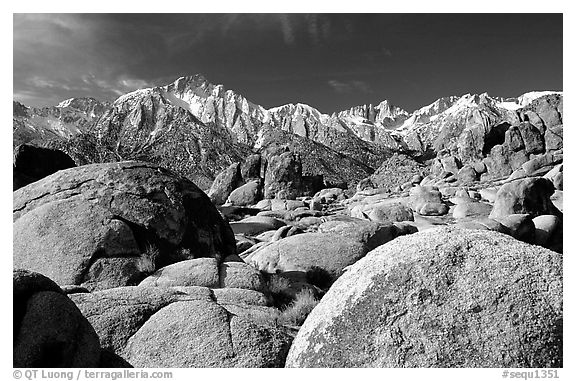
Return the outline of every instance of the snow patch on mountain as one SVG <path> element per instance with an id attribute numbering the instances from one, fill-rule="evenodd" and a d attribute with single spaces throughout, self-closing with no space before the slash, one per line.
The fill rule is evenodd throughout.
<path id="1" fill-rule="evenodd" d="M 532 91 L 527 93 L 523 94 L 517 98 L 510 98 L 497 103 L 497 107 L 498 107 L 513 111 L 520 109 L 528 105 L 539 98 L 550 95 L 562 95 L 564 92 L 554 91 Z"/>
<path id="2" fill-rule="evenodd" d="M 138 89 L 129 93 L 123 95 L 118 98 L 114 101 L 114 104 L 132 103 L 144 97 L 152 92 L 153 88 L 144 88 L 142 89 Z"/>
<path id="3" fill-rule="evenodd" d="M 162 90 L 161 94 L 166 100 L 171 105 L 179 107 L 194 114 L 195 114 L 194 109 L 191 105 L 191 104 L 178 97 L 171 91 Z M 196 112 L 198 111 L 197 109 Z"/>

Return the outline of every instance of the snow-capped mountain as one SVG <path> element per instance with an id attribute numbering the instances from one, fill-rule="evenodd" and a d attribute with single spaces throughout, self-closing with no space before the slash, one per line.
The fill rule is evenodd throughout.
<path id="1" fill-rule="evenodd" d="M 505 122 L 513 124 L 523 121 L 524 110 L 537 100 L 549 96 L 562 97 L 562 92 L 544 91 L 542 92 L 530 92 L 515 98 L 492 97 L 486 93 L 480 94 L 467 94 L 460 96 L 452 96 L 441 98 L 429 105 L 421 108 L 413 112 L 396 130 L 411 150 L 422 151 L 433 148 L 436 152 L 449 146 L 463 131 L 477 126 L 486 129 L 500 122 Z"/>
<path id="2" fill-rule="evenodd" d="M 371 104 L 355 106 L 348 110 L 342 111 L 336 114 L 340 118 L 359 118 L 356 121 L 368 124 L 368 123 L 377 124 L 390 128 L 395 128 L 410 115 L 408 112 L 398 107 L 391 104 L 388 100 L 385 100 L 376 106 Z"/>
<path id="3" fill-rule="evenodd" d="M 273 144 L 269 136 L 274 135 L 274 131 L 281 131 L 289 135 L 278 135 L 286 144 L 290 144 L 286 136 L 300 136 L 322 146 L 311 146 L 304 141 L 291 148 L 298 149 L 306 147 L 315 151 L 315 155 L 330 157 L 340 155 L 358 163 L 357 174 L 364 176 L 389 153 L 385 147 L 362 139 L 350 128 L 337 118 L 321 113 L 313 107 L 302 104 L 290 104 L 266 110 L 221 85 L 213 86 L 202 76 L 181 77 L 169 85 L 138 90 L 119 97 L 108 111 L 99 119 L 94 128 L 100 143 L 120 158 L 137 158 L 146 153 L 153 153 L 157 158 L 165 157 L 169 150 L 175 159 L 162 159 L 161 164 L 195 178 L 201 183 L 206 183 L 224 166 L 236 161 L 247 151 L 265 149 L 262 143 Z M 334 168 L 327 176 L 338 176 L 335 180 L 342 181 Z"/>
<path id="4" fill-rule="evenodd" d="M 76 110 L 85 113 L 88 117 L 93 118 L 97 118 L 103 114 L 110 106 L 110 102 L 101 102 L 93 98 L 89 97 L 84 97 L 82 98 L 71 98 L 63 101 L 59 103 L 56 107 L 62 110 Z"/>
<path id="5" fill-rule="evenodd" d="M 228 129 L 214 123 L 204 123 L 189 111 L 185 105 L 165 96 L 166 90 L 162 87 L 137 90 L 120 97 L 113 103 L 111 108 L 98 120 L 93 129 L 100 148 L 110 151 L 120 160 L 132 159 L 149 161 L 160 165 L 193 179 L 201 187 L 209 186 L 214 177 L 223 167 L 240 160 L 249 154 L 249 146 L 238 142 L 237 137 Z"/>
<path id="6" fill-rule="evenodd" d="M 231 132 L 238 142 L 254 146 L 258 138 L 258 132 L 265 126 L 269 126 L 304 137 L 329 146 L 333 146 L 334 134 L 340 139 L 361 140 L 390 148 L 397 148 L 397 144 L 388 132 L 384 131 L 379 124 L 365 126 L 363 122 L 357 118 L 349 118 L 345 115 L 328 115 L 323 113 L 311 106 L 302 103 L 284 105 L 267 109 L 251 102 L 241 95 L 226 89 L 221 85 L 212 85 L 201 75 L 178 78 L 175 82 L 161 88 L 162 94 L 167 101 L 188 111 L 204 123 L 212 123 L 225 128 Z M 385 101 L 375 108 L 376 121 L 384 121 L 388 124 L 390 120 L 408 114 L 403 110 L 391 106 Z M 356 141 L 355 145 L 364 143 Z"/>
<path id="7" fill-rule="evenodd" d="M 231 90 L 226 90 L 223 85 L 213 85 L 201 74 L 188 77 L 181 77 L 172 83 L 161 88 L 163 97 L 172 104 L 185 109 L 190 112 L 203 123 L 212 123 L 224 127 L 233 133 L 239 143 L 253 144 L 258 130 L 267 120 L 267 113 L 264 108 L 249 101 L 244 97 Z"/>
<path id="8" fill-rule="evenodd" d="M 321 167 L 335 181 L 362 176 L 379 167 L 383 159 L 395 152 L 406 152 L 417 155 L 447 152 L 458 156 L 462 162 L 481 160 L 494 142 L 495 137 L 490 137 L 495 127 L 504 123 L 515 125 L 527 120 L 542 131 L 562 123 L 562 92 L 530 92 L 515 98 L 492 97 L 485 93 L 443 97 L 410 113 L 385 100 L 376 105 L 360 105 L 328 116 L 310 105 L 300 103 L 284 105 L 267 109 L 220 85 L 212 85 L 202 74 L 180 78 L 164 86 L 140 89 L 121 96 L 112 104 L 89 98 L 72 98 L 61 102 L 58 106 L 36 109 L 14 102 L 14 145 L 29 141 L 72 141 L 77 136 L 91 136 L 89 145 L 105 151 L 100 157 L 116 159 L 143 159 L 161 164 L 196 180 L 201 186 L 210 182 L 218 171 L 231 163 L 240 161 L 251 151 L 266 151 L 270 146 L 287 145 L 314 160 L 333 160 L 338 156 L 354 169 L 341 176 L 337 167 Z"/>
<path id="9" fill-rule="evenodd" d="M 107 102 L 102 102 L 98 101 L 93 98 L 73 98 L 61 102 L 58 106 L 39 108 L 28 107 L 16 101 L 13 102 L 13 145 L 16 146 L 22 143 L 37 140 L 42 141 L 52 139 L 68 139 L 80 133 L 85 132 L 98 120 L 111 105 Z"/>
<path id="10" fill-rule="evenodd" d="M 512 98 L 502 99 L 497 103 L 497 107 L 506 109 L 511 110 L 517 110 L 523 108 L 527 106 L 535 100 L 542 97 L 546 96 L 555 95 L 562 95 L 562 92 L 554 91 L 534 91 L 523 94 L 516 98 Z"/>

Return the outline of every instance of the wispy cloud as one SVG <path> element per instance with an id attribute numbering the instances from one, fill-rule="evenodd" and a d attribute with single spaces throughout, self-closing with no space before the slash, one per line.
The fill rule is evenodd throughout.
<path id="1" fill-rule="evenodd" d="M 326 82 L 335 92 L 343 94 L 350 93 L 355 93 L 359 92 L 364 93 L 372 93 L 372 89 L 370 87 L 366 82 L 358 80 L 342 81 L 333 79 Z"/>
<path id="2" fill-rule="evenodd" d="M 139 38 L 144 30 L 127 23 L 119 22 L 111 16 L 100 15 L 56 14 L 14 14 L 14 98 L 34 106 L 56 104 L 64 98 L 90 96 L 104 100 L 112 100 L 121 95 L 139 88 L 151 86 L 154 78 L 161 76 L 142 72 L 149 70 L 145 62 L 155 65 L 150 59 L 150 52 L 162 52 L 158 43 L 153 37 L 145 39 Z M 153 30 L 149 36 L 155 35 Z"/>
<path id="3" fill-rule="evenodd" d="M 47 78 L 43 78 L 38 76 L 32 76 L 32 77 L 25 79 L 25 83 L 29 84 L 31 87 L 44 88 L 44 89 L 49 88 L 55 88 L 65 90 L 69 90 L 72 88 L 66 84 L 61 83 Z"/>
<path id="4" fill-rule="evenodd" d="M 289 15 L 285 14 L 280 14 L 282 15 L 278 15 L 280 22 L 281 29 L 283 36 L 285 44 L 290 45 L 294 43 L 295 41 L 294 29 Z"/>
<path id="5" fill-rule="evenodd" d="M 317 46 L 320 45 L 322 36 L 319 27 L 319 19 L 318 15 L 312 14 L 306 16 L 306 18 L 308 33 L 313 45 Z"/>
<path id="6" fill-rule="evenodd" d="M 94 74 L 83 75 L 81 80 L 91 88 L 98 88 L 102 92 L 107 92 L 115 94 L 116 96 L 120 96 L 137 89 L 152 87 L 155 85 L 149 81 L 142 79 L 123 77 L 106 80 L 97 78 Z"/>
<path id="7" fill-rule="evenodd" d="M 65 98 L 87 96 L 109 100 L 134 89 L 163 84 L 157 80 L 166 78 L 170 81 L 182 75 L 203 73 L 215 81 L 223 81 L 212 74 L 225 72 L 230 76 L 242 66 L 247 68 L 243 75 L 256 75 L 260 78 L 293 76 L 297 78 L 302 77 L 301 70 L 284 70 L 290 60 L 297 61 L 303 57 L 297 53 L 288 58 L 284 46 L 293 50 L 315 48 L 308 60 L 313 65 L 327 59 L 335 60 L 333 50 L 327 50 L 342 21 L 337 22 L 323 14 L 173 14 L 14 14 L 14 96 L 37 93 L 33 106 L 46 105 Z M 322 79 L 343 78 L 332 70 L 321 75 Z M 362 85 L 353 83 L 349 85 L 361 89 Z M 258 63 L 251 58 L 258 54 Z"/>
<path id="8" fill-rule="evenodd" d="M 315 47 L 319 47 L 326 44 L 330 39 L 331 22 L 329 18 L 324 15 L 318 14 L 292 15 L 284 14 L 278 14 L 277 16 L 285 45 L 293 45 L 299 42 L 304 42 Z"/>
<path id="9" fill-rule="evenodd" d="M 152 13 L 130 14 L 92 14 L 14 14 L 13 20 L 13 96 L 32 106 L 51 105 L 69 97 L 90 96 L 104 100 L 113 100 L 121 94 L 137 88 L 168 84 L 179 76 L 203 73 L 214 83 L 220 83 L 267 107 L 294 101 L 303 101 L 325 109 L 337 109 L 344 98 L 349 103 L 381 98 L 384 92 L 401 95 L 395 99 L 409 108 L 418 106 L 420 101 L 450 93 L 473 90 L 474 86 L 485 88 L 490 81 L 496 94 L 500 88 L 515 93 L 527 92 L 532 87 L 562 87 L 562 15 L 503 15 L 486 17 L 481 15 L 323 14 L 203 14 L 199 13 L 181 14 Z M 541 57 L 548 57 L 546 66 L 533 60 L 519 68 L 510 63 L 521 57 L 531 57 L 535 49 L 525 41 L 538 44 Z M 416 95 L 402 81 L 403 77 L 427 85 Z M 485 58 L 496 55 L 501 57 L 496 66 Z M 472 67 L 480 74 L 469 76 Z M 537 31 L 526 26 L 542 25 Z M 515 46 L 514 53 L 505 46 Z M 455 28 L 467 33 L 454 33 Z M 418 57 L 427 57 L 426 63 Z"/>

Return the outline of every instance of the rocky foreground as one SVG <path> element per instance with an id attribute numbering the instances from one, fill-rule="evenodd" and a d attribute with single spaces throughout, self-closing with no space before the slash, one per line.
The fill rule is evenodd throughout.
<path id="1" fill-rule="evenodd" d="M 447 97 L 409 113 L 385 101 L 326 115 L 308 105 L 292 104 L 266 109 L 219 85 L 213 86 L 202 76 L 183 77 L 166 86 L 137 90 L 106 104 L 90 98 L 68 100 L 54 107 L 34 109 L 14 101 L 13 234 L 14 291 L 14 367 L 563 367 L 563 97 L 561 92 L 533 92 L 507 99 L 480 94 Z"/>
<path id="2" fill-rule="evenodd" d="M 562 367 L 562 208 L 562 164 L 537 158 L 546 164 L 531 172 L 544 174 L 494 182 L 451 180 L 444 174 L 424 176 L 404 170 L 393 190 L 374 187 L 378 174 L 360 184 L 354 195 L 338 187 L 326 188 L 321 178 L 302 177 L 299 155 L 287 151 L 264 163 L 258 154 L 221 172 L 207 195 L 188 179 L 154 164 L 133 161 L 97 164 L 62 169 L 16 190 L 13 203 L 14 297 L 14 367 L 552 367 Z"/>

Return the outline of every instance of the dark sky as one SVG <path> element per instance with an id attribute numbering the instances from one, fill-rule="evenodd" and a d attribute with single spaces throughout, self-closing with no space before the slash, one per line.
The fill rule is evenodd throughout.
<path id="1" fill-rule="evenodd" d="M 386 99 L 410 112 L 443 96 L 485 92 L 500 96 L 517 96 L 530 90 L 562 90 L 562 14 L 14 14 L 14 99 L 32 106 L 53 105 L 66 98 L 88 96 L 104 100 L 113 100 L 122 94 L 137 88 L 168 84 L 180 76 L 203 73 L 211 82 L 239 92 L 255 103 L 271 107 L 293 102 L 307 103 L 327 113 L 366 103 L 376 104 Z"/>

